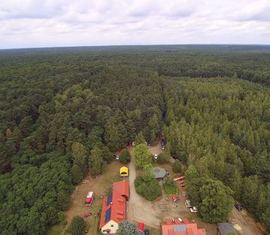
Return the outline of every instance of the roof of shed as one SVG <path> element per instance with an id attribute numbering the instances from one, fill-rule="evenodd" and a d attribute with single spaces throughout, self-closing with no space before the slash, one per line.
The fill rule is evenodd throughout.
<path id="1" fill-rule="evenodd" d="M 165 177 L 166 173 L 166 170 L 162 168 L 158 167 L 154 167 L 152 171 L 153 174 L 155 178 L 161 178 Z"/>

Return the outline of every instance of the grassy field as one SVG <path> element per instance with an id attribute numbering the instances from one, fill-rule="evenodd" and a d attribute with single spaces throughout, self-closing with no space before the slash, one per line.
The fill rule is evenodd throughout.
<path id="1" fill-rule="evenodd" d="M 163 187 L 165 194 L 169 195 L 173 195 L 178 194 L 179 191 L 177 185 L 172 180 L 168 180 L 163 183 Z"/>

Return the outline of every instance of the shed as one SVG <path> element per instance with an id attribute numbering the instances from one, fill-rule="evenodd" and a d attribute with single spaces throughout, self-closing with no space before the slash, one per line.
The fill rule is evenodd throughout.
<path id="1" fill-rule="evenodd" d="M 238 233 L 234 228 L 232 224 L 228 223 L 218 223 L 218 230 L 220 235 L 226 235 L 231 233 L 237 235 Z"/>
<path id="2" fill-rule="evenodd" d="M 128 176 L 128 168 L 124 166 L 120 168 L 120 176 Z"/>
<path id="3" fill-rule="evenodd" d="M 167 174 L 165 169 L 158 167 L 154 167 L 152 171 L 152 172 L 154 176 L 154 178 L 159 179 L 163 179 L 166 175 Z"/>

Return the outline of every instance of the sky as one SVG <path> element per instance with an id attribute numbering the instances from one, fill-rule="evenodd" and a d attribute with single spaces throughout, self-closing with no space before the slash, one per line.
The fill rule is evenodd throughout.
<path id="1" fill-rule="evenodd" d="M 270 44 L 270 0 L 1 0 L 0 7 L 0 49 L 11 48 L 47 47 L 66 46 L 125 45 L 168 44 Z"/>

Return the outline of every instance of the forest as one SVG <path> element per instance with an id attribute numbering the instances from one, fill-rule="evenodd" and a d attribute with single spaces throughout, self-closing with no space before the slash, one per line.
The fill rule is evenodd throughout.
<path id="1" fill-rule="evenodd" d="M 144 46 L 61 48 L 6 50 L 0 51 L 0 229 L 3 235 L 28 234 L 46 234 L 49 228 L 63 220 L 65 210 L 69 207 L 70 195 L 76 185 L 89 173 L 94 176 L 102 173 L 105 165 L 114 159 L 114 153 L 141 136 L 150 144 L 164 134 L 169 153 L 181 162 L 188 180 L 188 193 L 192 201 L 202 205 L 202 217 L 213 223 L 218 222 L 208 214 L 203 214 L 207 209 L 207 205 L 199 199 L 203 196 L 196 192 L 201 185 L 210 189 L 220 188 L 220 197 L 225 193 L 235 200 L 240 202 L 261 222 L 270 230 L 270 46 L 190 46 Z M 223 203 L 233 204 L 232 200 Z"/>

